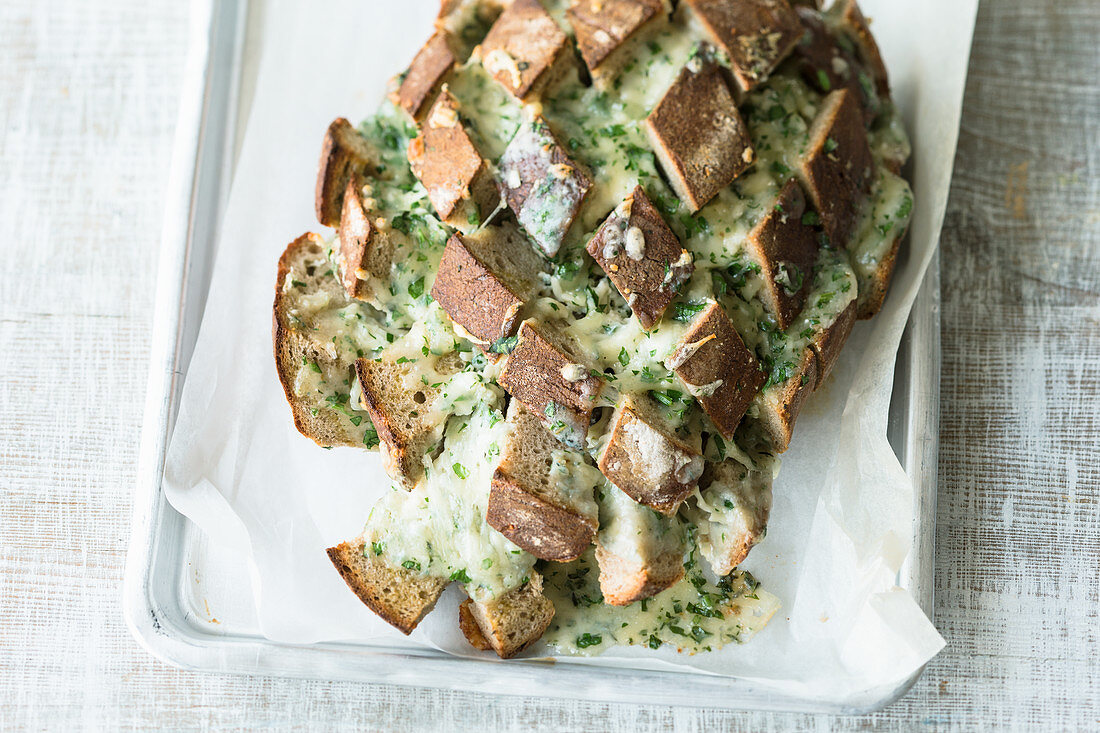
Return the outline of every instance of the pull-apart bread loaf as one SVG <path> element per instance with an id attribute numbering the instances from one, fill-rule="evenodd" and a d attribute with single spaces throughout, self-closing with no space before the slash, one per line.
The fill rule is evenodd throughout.
<path id="1" fill-rule="evenodd" d="M 290 243 L 278 264 L 274 316 L 274 360 L 297 430 L 323 447 L 377 448 L 390 481 L 358 537 L 327 551 L 339 574 L 366 605 L 401 632 L 410 633 L 452 582 L 466 594 L 457 622 L 471 645 L 510 658 L 542 639 L 561 652 L 588 654 L 622 643 L 704 652 L 752 637 L 779 605 L 740 564 L 766 534 L 774 476 L 806 399 L 827 384 L 853 326 L 881 308 L 912 209 L 911 189 L 899 174 L 910 152 L 871 27 L 854 0 L 838 0 L 824 11 L 812 0 L 445 0 L 427 42 L 391 84 L 386 104 L 357 128 L 339 118 L 324 133 L 315 196 L 317 219 L 330 235 L 306 234 Z"/>

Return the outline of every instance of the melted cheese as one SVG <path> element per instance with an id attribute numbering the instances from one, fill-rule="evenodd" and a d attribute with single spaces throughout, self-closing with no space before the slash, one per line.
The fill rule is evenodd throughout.
<path id="1" fill-rule="evenodd" d="M 671 371 L 693 346 L 676 351 L 693 318 L 711 301 L 719 301 L 770 377 L 757 403 L 787 379 L 813 335 L 830 326 L 873 274 L 908 221 L 913 201 L 907 183 L 888 171 L 887 162 L 906 158 L 909 145 L 895 108 L 887 102 L 869 138 L 876 165 L 873 190 L 847 250 L 821 250 L 803 312 L 782 332 L 760 298 L 764 280 L 745 252 L 745 237 L 767 212 L 807 149 L 810 126 L 822 100 L 788 62 L 739 104 L 757 156 L 754 165 L 695 215 L 681 205 L 660 175 L 642 123 L 691 56 L 702 34 L 682 8 L 669 24 L 623 45 L 621 75 L 598 88 L 583 86 L 573 69 L 541 105 L 522 106 L 485 71 L 477 54 L 451 74 L 448 87 L 458 102 L 458 117 L 437 122 L 463 124 L 485 158 L 495 165 L 525 120 L 538 113 L 546 118 L 563 149 L 592 177 L 593 187 L 527 307 L 529 315 L 564 325 L 579 346 L 578 361 L 562 370 L 564 379 L 582 378 L 590 367 L 607 375 L 600 406 L 612 407 L 623 393 L 649 392 L 666 407 L 666 415 L 697 448 L 709 422 L 693 399 L 717 388 L 718 383 L 688 388 Z M 408 169 L 404 149 L 415 132 L 391 104 L 360 128 L 380 152 L 384 171 L 367 192 L 374 220 L 398 247 L 388 283 L 374 283 L 375 307 L 321 293 L 301 300 L 302 316 L 335 357 L 333 369 L 301 370 L 294 389 L 336 402 L 338 411 L 363 419 L 339 405 L 359 404 L 347 366 L 358 356 L 386 353 L 411 365 L 405 388 L 420 383 L 438 385 L 441 395 L 428 407 L 446 428 L 436 458 L 426 457 L 426 477 L 413 491 L 388 493 L 373 510 L 364 533 L 368 545 L 392 562 L 463 582 L 473 597 L 486 600 L 521 584 L 536 562 L 484 522 L 490 478 L 504 437 L 502 391 L 494 384 L 502 364 L 487 361 L 465 331 L 456 327 L 428 295 L 449 229 L 437 220 L 424 190 Z M 590 553 L 574 564 L 546 566 L 546 590 L 558 610 L 546 640 L 563 652 L 592 654 L 618 642 L 699 651 L 750 638 L 778 608 L 778 600 L 757 588 L 751 576 L 734 575 L 712 585 L 691 562 L 685 579 L 650 601 L 618 609 L 600 603 L 596 566 Z M 596 516 L 599 493 L 600 545 L 634 561 L 682 550 L 687 534 L 704 555 L 714 555 L 724 533 L 742 532 L 763 509 L 724 489 L 697 494 L 677 517 L 666 517 L 639 505 L 610 484 L 578 452 L 554 451 L 550 471 L 561 491 L 586 516 Z M 676 300 L 652 331 L 643 330 L 627 303 L 582 248 L 610 211 L 629 221 L 629 193 L 642 184 L 686 250 L 668 277 L 678 285 Z M 712 440 L 706 446 L 709 459 L 732 457 L 744 464 L 761 487 L 769 487 L 778 464 L 765 447 Z M 565 211 L 558 201 L 535 191 L 523 213 L 530 227 L 538 220 L 557 231 L 566 229 Z M 606 241 L 605 257 L 644 257 L 645 241 L 640 232 L 629 228 Z M 609 409 L 591 426 L 565 425 L 563 436 L 578 436 L 587 428 L 587 453 L 596 457 L 606 443 Z M 450 376 L 437 371 L 441 357 L 462 350 L 463 370 Z M 663 460 L 644 435 L 635 438 L 650 463 Z M 697 466 L 672 462 L 649 469 L 695 472 Z M 510 72 L 510 58 L 485 59 L 492 68 Z M 520 186 L 517 170 L 498 177 L 511 189 Z M 567 2 L 552 0 L 549 11 L 560 20 Z M 752 427 L 741 440 L 759 441 Z"/>
<path id="2" fill-rule="evenodd" d="M 535 559 L 486 524 L 484 519 L 492 475 L 505 434 L 505 423 L 501 414 L 491 405 L 497 401 L 494 395 L 484 394 L 483 399 L 469 417 L 451 419 L 446 426 L 443 451 L 426 465 L 426 477 L 412 492 L 394 489 L 374 506 L 363 534 L 365 545 L 392 563 L 430 575 L 462 582 L 468 594 L 479 600 L 486 600 L 518 586 L 528 578 Z"/>
<path id="3" fill-rule="evenodd" d="M 716 650 L 727 644 L 746 642 L 762 629 L 781 604 L 775 596 L 763 590 L 751 575 L 740 572 L 723 579 L 721 585 L 709 582 L 693 561 L 689 561 L 685 577 L 668 589 L 650 599 L 619 607 L 603 604 L 598 581 L 598 567 L 590 551 L 573 563 L 549 565 L 545 578 L 545 592 L 555 605 L 555 617 L 543 638 L 547 644 L 564 653 L 589 656 L 601 653 L 616 644 L 646 646 L 654 650 L 667 646 L 682 652 L 693 653 Z"/>

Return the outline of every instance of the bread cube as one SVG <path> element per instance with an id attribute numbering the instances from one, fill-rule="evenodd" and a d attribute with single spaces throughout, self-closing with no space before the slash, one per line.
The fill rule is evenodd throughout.
<path id="1" fill-rule="evenodd" d="M 554 436 L 574 450 L 584 450 L 592 413 L 605 382 L 591 373 L 592 369 L 575 356 L 576 349 L 565 337 L 548 326 L 529 319 L 521 324 L 515 346 L 497 380 L 512 396 L 538 415 Z"/>
<path id="2" fill-rule="evenodd" d="M 542 576 L 532 570 L 528 582 L 488 601 L 478 601 L 468 599 L 460 604 L 460 629 L 474 648 L 482 649 L 491 648 L 502 658 L 510 658 L 521 652 L 541 637 L 551 622 L 555 613 L 554 605 L 542 592 Z"/>
<path id="3" fill-rule="evenodd" d="M 659 321 L 670 302 L 690 278 L 694 269 L 691 255 L 681 244 L 641 186 L 637 186 L 629 197 L 609 215 L 588 244 L 587 251 L 601 266 L 647 331 Z"/>
<path id="4" fill-rule="evenodd" d="M 369 197 L 363 197 L 363 190 L 370 185 L 357 175 L 350 177 L 344 196 L 339 225 L 339 260 L 341 280 L 348 295 L 353 298 L 375 302 L 371 286 L 375 283 L 388 285 L 390 269 L 395 249 L 394 244 L 387 233 L 380 230 L 371 220 Z"/>
<path id="5" fill-rule="evenodd" d="M 425 575 L 410 569 L 392 566 L 381 558 L 371 555 L 360 539 L 328 548 L 327 553 L 331 561 L 346 583 L 361 601 L 385 621 L 404 633 L 408 635 L 431 610 L 448 584 L 447 580 Z"/>
<path id="6" fill-rule="evenodd" d="M 573 29 L 577 45 L 583 59 L 594 79 L 607 78 L 611 75 L 604 71 L 614 65 L 610 60 L 626 41 L 644 26 L 665 14 L 667 10 L 662 0 L 574 0 L 565 15 Z"/>
<path id="7" fill-rule="evenodd" d="M 685 0 L 713 42 L 725 52 L 729 59 L 732 74 L 743 91 L 750 91 L 767 78 L 798 42 L 803 32 L 796 15 L 786 0 Z"/>
<path id="8" fill-rule="evenodd" d="M 447 77 L 456 66 L 457 60 L 451 46 L 449 35 L 446 31 L 436 31 L 417 53 L 409 67 L 394 80 L 394 86 L 389 95 L 390 100 L 418 122 L 428 110 Z"/>
<path id="9" fill-rule="evenodd" d="M 718 577 L 728 575 L 744 561 L 752 547 L 765 537 L 772 499 L 771 473 L 748 468 L 732 458 L 718 462 L 709 464 L 700 482 L 701 499 L 690 513 L 698 528 L 699 549 Z"/>
<path id="10" fill-rule="evenodd" d="M 607 485 L 600 493 L 600 531 L 597 539 L 596 558 L 599 568 L 600 589 L 606 603 L 621 606 L 649 598 L 675 584 L 684 574 L 685 538 L 683 528 L 676 516 L 662 515 L 635 501 L 613 485 Z"/>
<path id="11" fill-rule="evenodd" d="M 836 319 L 829 327 L 815 333 L 811 340 L 810 347 L 814 353 L 816 364 L 814 389 L 819 388 L 828 376 L 836 362 L 854 326 L 857 315 L 857 303 L 854 301 L 838 315 Z"/>
<path id="12" fill-rule="evenodd" d="M 684 499 L 693 492 L 706 464 L 700 453 L 675 435 L 674 430 L 644 395 L 627 395 L 620 402 L 612 419 L 607 442 L 599 458 L 598 465 L 602 473 L 617 487 L 636 501 L 664 514 L 674 514 Z"/>
<path id="13" fill-rule="evenodd" d="M 419 136 L 409 142 L 407 155 L 412 171 L 424 186 L 437 213 L 444 222 L 461 231 L 473 231 L 497 205 L 499 197 L 489 163 L 482 157 L 464 128 L 459 117 L 457 103 L 445 86 L 419 129 Z"/>
<path id="14" fill-rule="evenodd" d="M 814 280 L 813 270 L 819 250 L 818 236 L 810 224 L 809 211 L 802 188 L 795 179 L 790 179 L 782 188 L 774 205 L 750 232 L 746 240 L 746 248 L 749 255 L 760 267 L 763 284 L 760 297 L 777 320 L 780 330 L 786 330 L 801 310 Z"/>
<path id="15" fill-rule="evenodd" d="M 797 417 L 806 399 L 819 382 L 817 370 L 817 357 L 811 348 L 805 348 L 802 353 L 791 376 L 783 383 L 770 386 L 755 397 L 760 423 L 770 437 L 776 451 L 783 452 L 789 447 Z"/>
<path id="16" fill-rule="evenodd" d="M 494 473 L 490 490 L 486 521 L 522 549 L 541 559 L 566 562 L 576 559 L 592 544 L 598 524 L 598 512 L 593 496 L 594 486 L 585 480 L 583 471 L 578 469 L 585 461 L 583 453 L 563 450 L 561 442 L 550 433 L 539 417 L 514 399 L 509 408 L 508 421 L 510 429 L 501 460 Z"/>
<path id="17" fill-rule="evenodd" d="M 723 437 L 730 439 L 749 406 L 766 379 L 754 354 L 746 347 L 723 308 L 718 303 L 712 303 L 696 319 L 676 350 L 666 363 L 684 383 L 687 391 L 695 397 Z"/>
<path id="18" fill-rule="evenodd" d="M 515 0 L 496 20 L 480 46 L 481 61 L 486 70 L 508 91 L 521 101 L 529 101 L 535 97 L 562 71 L 562 67 L 570 58 L 568 38 L 539 0 Z"/>
<path id="19" fill-rule="evenodd" d="M 793 52 L 799 59 L 799 65 L 803 76 L 809 84 L 823 94 L 839 89 L 847 89 L 860 101 L 865 123 L 870 123 L 881 109 L 881 103 L 875 89 L 874 83 L 869 73 L 854 55 L 837 42 L 827 29 L 820 13 L 807 7 L 795 8 L 805 32 L 803 37 Z"/>
<path id="20" fill-rule="evenodd" d="M 509 336 L 514 332 L 525 299 L 512 288 L 485 263 L 476 256 L 462 234 L 455 234 L 447 241 L 430 295 L 455 322 L 460 326 L 482 347 L 487 347 L 497 340 Z"/>
<path id="21" fill-rule="evenodd" d="M 507 146 L 498 164 L 502 194 L 521 225 L 547 256 L 553 256 L 558 250 L 579 213 L 581 206 L 592 186 L 591 178 L 586 171 L 569 157 L 543 119 L 535 118 L 524 123 Z"/>
<path id="22" fill-rule="evenodd" d="M 379 156 L 371 144 L 344 118 L 338 118 L 329 125 L 324 136 L 315 191 L 315 209 L 318 220 L 323 226 L 338 227 L 343 203 L 343 197 L 349 181 L 353 175 L 365 176 L 374 172 Z"/>
<path id="23" fill-rule="evenodd" d="M 718 64 L 703 52 L 691 58 L 670 88 L 645 121 L 646 131 L 658 160 L 677 195 L 692 212 L 697 211 L 753 163 L 755 154 L 746 128 Z"/>
<path id="24" fill-rule="evenodd" d="M 798 175 L 807 194 L 821 218 L 826 233 L 834 246 L 847 247 L 860 210 L 872 183 L 874 165 L 859 104 L 853 94 L 845 88 L 831 92 L 825 99 L 810 129 L 810 140 L 807 151 L 799 162 Z"/>
<path id="25" fill-rule="evenodd" d="M 355 370 L 362 392 L 362 404 L 369 414 L 381 444 L 385 469 L 392 480 L 407 490 L 412 490 L 424 473 L 423 457 L 440 438 L 446 415 L 435 414 L 430 408 L 440 391 L 440 387 L 416 382 L 412 388 L 405 387 L 406 378 L 415 368 L 415 362 L 397 360 L 385 356 L 375 359 L 359 358 L 355 364 Z M 434 369 L 441 374 L 453 374 L 461 369 L 462 363 L 456 352 L 442 357 Z"/>

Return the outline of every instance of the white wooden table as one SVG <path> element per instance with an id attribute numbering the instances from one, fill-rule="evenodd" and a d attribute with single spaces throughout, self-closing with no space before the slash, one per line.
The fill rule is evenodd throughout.
<path id="1" fill-rule="evenodd" d="M 5 0 L 0 6 L 0 485 L 0 729 L 190 728 L 441 729 L 697 730 L 1034 728 L 1068 730 L 1100 729 L 1100 88 L 1100 4 L 1095 0 L 986 0 L 980 10 L 943 248 L 943 387 L 935 622 L 949 643 L 908 696 L 880 714 L 860 718 L 735 714 L 695 710 L 538 701 L 390 687 L 181 673 L 152 659 L 128 636 L 119 606 L 147 364 L 159 227 L 185 53 L 187 4 L 130 0 Z"/>

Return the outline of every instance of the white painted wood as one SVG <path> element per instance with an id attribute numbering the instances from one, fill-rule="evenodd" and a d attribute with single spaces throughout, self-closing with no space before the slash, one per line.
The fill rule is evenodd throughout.
<path id="1" fill-rule="evenodd" d="M 858 718 L 747 714 L 529 700 L 367 685 L 181 673 L 151 658 L 131 639 L 122 622 L 119 603 L 144 390 L 159 227 L 187 36 L 186 3 L 89 0 L 8 0 L 0 5 L 0 490 L 0 729 L 234 728 L 369 729 L 765 730 L 958 729 L 1100 729 L 1100 194 L 1100 6 L 1093 0 L 997 0 L 980 9 L 954 184 L 944 236 L 943 377 L 936 622 L 949 644 L 909 695 L 882 713 Z"/>

